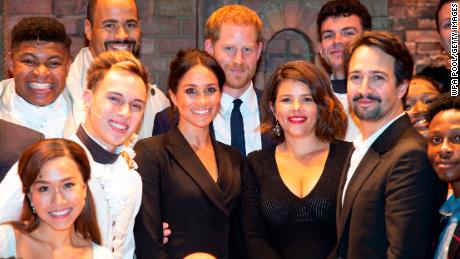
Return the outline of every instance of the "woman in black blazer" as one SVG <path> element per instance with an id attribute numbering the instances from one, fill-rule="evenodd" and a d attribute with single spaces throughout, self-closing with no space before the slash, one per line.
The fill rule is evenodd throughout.
<path id="1" fill-rule="evenodd" d="M 143 185 L 142 205 L 135 224 L 136 258 L 180 258 L 196 252 L 204 252 L 218 258 L 238 258 L 235 241 L 240 239 L 235 237 L 235 221 L 241 193 L 243 161 L 239 152 L 224 144 L 217 142 L 210 134 L 209 126 L 220 107 L 221 90 L 225 81 L 225 74 L 215 59 L 205 52 L 197 49 L 192 49 L 179 52 L 176 58 L 171 62 L 168 81 L 169 93 L 173 106 L 180 114 L 179 124 L 164 134 L 139 141 L 135 147 L 138 170 L 142 177 Z M 173 232 L 167 244 L 163 245 L 162 222 L 168 222 Z"/>

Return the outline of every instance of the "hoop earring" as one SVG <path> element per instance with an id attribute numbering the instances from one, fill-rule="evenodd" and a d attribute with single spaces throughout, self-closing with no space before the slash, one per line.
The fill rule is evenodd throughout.
<path id="1" fill-rule="evenodd" d="M 273 129 L 273 133 L 278 137 L 280 137 L 281 133 L 281 128 L 279 124 L 278 120 L 276 120 L 276 123 Z"/>

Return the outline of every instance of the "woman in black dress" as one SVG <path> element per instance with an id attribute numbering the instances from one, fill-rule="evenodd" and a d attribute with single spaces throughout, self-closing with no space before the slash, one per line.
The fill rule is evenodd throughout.
<path id="1" fill-rule="evenodd" d="M 347 126 L 347 118 L 340 103 L 333 94 L 330 88 L 330 83 L 326 76 L 313 65 L 304 61 L 294 61 L 281 66 L 272 76 L 271 83 L 266 90 L 262 106 L 266 114 L 261 127 L 263 131 L 271 130 L 279 141 L 277 146 L 272 149 L 252 152 L 248 157 L 253 173 L 246 188 L 242 208 L 242 229 L 248 252 L 249 258 L 283 258 L 287 259 L 300 258 L 325 258 L 336 244 L 336 226 L 335 219 L 337 191 L 341 173 L 352 144 L 338 140 L 344 137 Z"/>
<path id="2" fill-rule="evenodd" d="M 236 239 L 234 235 L 236 217 L 240 202 L 242 178 L 243 159 L 239 152 L 224 144 L 217 142 L 210 133 L 209 125 L 220 108 L 221 91 L 225 80 L 225 74 L 215 59 L 204 51 L 194 49 L 179 52 L 170 65 L 170 74 L 168 80 L 169 93 L 174 109 L 179 113 L 179 124 L 166 133 L 139 141 L 134 148 L 137 154 L 135 158 L 143 184 L 143 193 L 141 209 L 136 219 L 135 230 L 136 252 L 137 258 L 181 258 L 199 252 L 219 258 L 238 258 L 233 243 Z M 167 222 L 172 231 L 167 244 L 163 245 L 162 222 Z"/>

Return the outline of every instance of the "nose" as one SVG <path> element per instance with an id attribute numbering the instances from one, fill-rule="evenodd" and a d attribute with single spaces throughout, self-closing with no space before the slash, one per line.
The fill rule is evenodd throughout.
<path id="1" fill-rule="evenodd" d="M 197 100 L 199 104 L 206 104 L 207 102 L 207 97 L 205 93 L 201 93 L 198 95 L 198 99 Z"/>
<path id="2" fill-rule="evenodd" d="M 52 200 L 53 204 L 59 204 L 63 203 L 63 202 L 65 199 L 62 194 L 60 190 L 57 188 L 56 188 L 53 193 L 53 198 Z"/>
<path id="3" fill-rule="evenodd" d="M 417 101 L 414 105 L 411 110 L 414 112 L 412 113 L 419 114 L 423 113 L 427 111 L 427 107 L 426 106 L 428 105 L 426 105 L 420 101 Z"/>
<path id="4" fill-rule="evenodd" d="M 127 39 L 128 35 L 127 31 L 125 30 L 124 26 L 118 26 L 118 27 L 115 34 L 115 38 L 120 40 L 124 40 Z"/>
<path id="5" fill-rule="evenodd" d="M 35 76 L 42 77 L 47 77 L 49 74 L 49 69 L 45 66 L 47 65 L 41 64 L 39 64 L 34 70 L 34 72 Z"/>
<path id="6" fill-rule="evenodd" d="M 293 105 L 293 109 L 295 110 L 299 110 L 300 108 L 300 104 L 301 106 L 300 101 L 301 100 L 295 99 L 294 98 Z"/>
<path id="7" fill-rule="evenodd" d="M 242 50 L 239 50 L 235 51 L 235 53 L 233 57 L 233 62 L 237 64 L 241 64 L 243 61 L 243 54 Z"/>
<path id="8" fill-rule="evenodd" d="M 130 112 L 130 107 L 129 103 L 125 103 L 121 105 L 120 105 L 118 110 L 118 114 L 124 118 L 127 118 L 129 116 Z"/>
<path id="9" fill-rule="evenodd" d="M 338 44 L 343 44 L 344 40 L 343 36 L 339 33 L 336 33 L 334 39 L 333 38 L 333 43 Z"/>
<path id="10" fill-rule="evenodd" d="M 452 148 L 449 142 L 448 138 L 445 138 L 441 144 L 440 151 L 440 156 L 443 158 L 449 158 L 452 154 Z"/>

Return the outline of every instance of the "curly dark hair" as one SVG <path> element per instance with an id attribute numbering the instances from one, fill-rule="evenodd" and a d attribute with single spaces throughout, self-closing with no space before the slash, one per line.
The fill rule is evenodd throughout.
<path id="1" fill-rule="evenodd" d="M 28 41 L 44 41 L 48 42 L 61 43 L 65 46 L 66 50 L 70 52 L 71 40 L 66 31 L 65 26 L 54 18 L 37 16 L 22 18 L 14 27 L 12 31 L 11 44 L 11 49 L 17 48 L 21 42 Z"/>
<path id="2" fill-rule="evenodd" d="M 265 90 L 261 106 L 262 117 L 261 128 L 262 132 L 273 132 L 276 120 L 270 108 L 270 104 L 275 104 L 279 87 L 284 80 L 293 80 L 301 82 L 308 86 L 311 92 L 312 97 L 318 108 L 318 115 L 316 123 L 315 135 L 321 140 L 330 142 L 336 139 L 342 139 L 345 135 L 348 123 L 347 116 L 344 111 L 342 105 L 333 93 L 330 86 L 330 82 L 326 75 L 311 63 L 301 60 L 289 62 L 279 67 L 273 74 L 271 78 L 270 83 Z M 272 135 L 279 142 L 284 141 L 284 134 L 281 129 L 280 136 Z"/>
<path id="3" fill-rule="evenodd" d="M 330 17 L 338 17 L 343 16 L 347 17 L 352 15 L 356 15 L 360 18 L 361 24 L 364 30 L 372 30 L 372 19 L 366 7 L 357 0 L 334 0 L 328 2 L 322 6 L 317 18 L 317 28 L 320 41 L 321 39 L 321 26 L 324 21 Z"/>
<path id="4" fill-rule="evenodd" d="M 460 110 L 460 96 L 451 96 L 450 93 L 444 93 L 431 104 L 428 109 L 427 113 L 425 117 L 429 124 L 432 120 L 439 112 L 452 109 Z"/>

